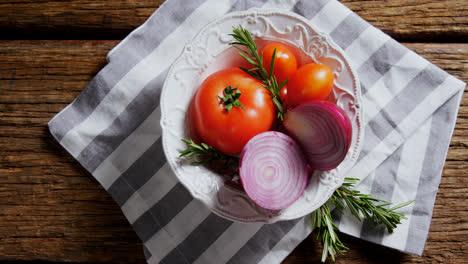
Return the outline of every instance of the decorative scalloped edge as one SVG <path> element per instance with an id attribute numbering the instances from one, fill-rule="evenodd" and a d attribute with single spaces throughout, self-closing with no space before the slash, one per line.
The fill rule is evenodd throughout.
<path id="1" fill-rule="evenodd" d="M 293 13 L 277 9 L 262 9 L 254 8 L 246 11 L 233 12 L 218 19 L 205 26 L 183 50 L 181 55 L 175 60 L 168 73 L 161 95 L 161 120 L 163 143 L 163 148 L 170 166 L 180 181 L 196 199 L 201 200 L 210 209 L 217 214 L 231 220 L 245 222 L 258 222 L 273 223 L 277 221 L 295 219 L 308 214 L 315 210 L 328 200 L 334 191 L 343 183 L 344 175 L 355 163 L 359 154 L 364 131 L 362 127 L 363 120 L 360 89 L 360 85 L 357 75 L 351 67 L 345 54 L 331 39 L 328 35 L 319 31 L 304 18 Z M 311 57 L 313 61 L 317 62 L 321 55 L 333 53 L 339 57 L 344 64 L 335 74 L 338 78 L 339 72 L 344 69 L 348 71 L 352 78 L 353 84 L 353 91 L 336 86 L 339 90 L 354 98 L 350 107 L 356 112 L 351 121 L 356 123 L 358 132 L 345 161 L 332 171 L 324 172 L 316 171 L 310 181 L 319 181 L 325 189 L 318 199 L 313 200 L 317 194 L 311 193 L 305 193 L 300 199 L 306 206 L 297 208 L 297 202 L 290 207 L 282 211 L 273 211 L 262 208 L 252 202 L 244 192 L 225 187 L 221 177 L 208 169 L 189 166 L 187 163 L 171 155 L 171 151 L 175 151 L 168 145 L 168 137 L 172 136 L 180 138 L 184 136 L 170 129 L 171 121 L 167 120 L 168 106 L 164 100 L 167 96 L 168 90 L 168 79 L 172 76 L 183 84 L 180 72 L 175 74 L 174 70 L 177 65 L 188 59 L 189 68 L 183 70 L 195 70 L 200 75 L 223 49 L 211 57 L 203 57 L 201 53 L 196 56 L 190 56 L 196 49 L 196 43 L 205 35 L 209 38 L 209 34 L 224 36 L 221 41 L 226 43 L 232 40 L 227 37 L 228 33 L 221 33 L 216 31 L 216 26 L 232 19 L 242 19 L 245 27 L 249 28 L 248 23 L 252 23 L 259 19 L 263 20 L 266 26 L 264 33 L 268 30 L 268 26 L 272 26 L 279 35 L 293 33 L 295 29 L 301 31 L 303 44 L 300 48 Z M 285 30 L 281 31 L 268 21 L 269 16 L 283 16 L 296 22 L 295 26 L 286 26 Z M 307 42 L 308 38 L 318 38 L 326 41 L 328 50 L 318 54 L 313 53 L 313 41 Z M 202 175 L 200 182 L 185 178 L 188 174 L 192 179 L 196 171 Z M 174 109 L 183 112 L 185 117 L 186 108 L 175 104 Z M 194 91 L 189 91 L 184 86 L 184 93 L 191 96 Z M 255 29 L 252 33 L 256 37 L 262 34 Z M 339 99 L 338 91 L 334 90 L 334 95 Z M 194 186 L 193 182 L 197 182 Z M 237 208 L 242 209 L 231 210 Z"/>

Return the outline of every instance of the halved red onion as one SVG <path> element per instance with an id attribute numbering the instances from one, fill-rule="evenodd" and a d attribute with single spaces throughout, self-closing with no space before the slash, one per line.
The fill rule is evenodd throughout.
<path id="1" fill-rule="evenodd" d="M 283 123 L 289 134 L 298 142 L 305 154 L 310 165 L 313 169 L 324 170 L 330 170 L 336 168 L 344 159 L 350 146 L 352 137 L 352 127 L 348 116 L 342 109 L 335 105 L 327 102 L 310 101 L 302 104 L 288 111 L 285 115 Z"/>
<path id="2" fill-rule="evenodd" d="M 288 207 L 298 199 L 304 191 L 308 180 L 308 175 L 307 162 L 303 152 L 295 140 L 285 134 L 279 132 L 269 131 L 257 135 L 249 140 L 242 150 L 240 158 L 239 174 L 243 187 L 247 194 L 255 203 L 264 208 L 275 210 L 279 210 Z"/>

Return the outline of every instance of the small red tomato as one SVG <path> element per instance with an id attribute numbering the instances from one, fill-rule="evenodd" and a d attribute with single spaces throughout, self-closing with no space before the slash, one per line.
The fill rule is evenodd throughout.
<path id="1" fill-rule="evenodd" d="M 275 108 L 269 94 L 268 90 L 262 86 L 262 82 L 254 78 L 248 74 L 237 68 L 227 68 L 214 73 L 205 79 L 196 93 L 193 100 L 193 121 L 195 125 L 195 130 L 202 141 L 214 147 L 218 150 L 226 154 L 234 155 L 239 154 L 246 143 L 254 136 L 260 133 L 270 130 L 275 119 Z M 229 86 L 233 88 L 237 88 L 240 93 L 238 100 L 244 108 L 238 107 L 234 107 L 228 112 L 220 98 L 226 96 L 225 88 Z"/>
<path id="2" fill-rule="evenodd" d="M 270 69 L 271 61 L 274 50 L 276 49 L 274 68 L 273 73 L 276 78 L 278 83 L 280 83 L 286 79 L 291 77 L 296 72 L 297 68 L 297 61 L 295 56 L 292 52 L 287 46 L 277 42 L 274 42 L 267 45 L 262 49 L 263 55 L 263 66 L 269 73 Z"/>
<path id="3" fill-rule="evenodd" d="M 287 99 L 287 86 L 285 85 L 282 89 L 281 87 L 280 94 L 280 99 L 282 100 L 284 108 L 285 107 L 287 106 L 287 101 L 286 103 Z"/>
<path id="4" fill-rule="evenodd" d="M 309 101 L 317 101 L 326 99 L 332 90 L 334 80 L 332 71 L 327 66 L 319 64 L 312 63 L 301 66 L 291 78 L 288 82 L 288 106 L 294 106 Z"/>

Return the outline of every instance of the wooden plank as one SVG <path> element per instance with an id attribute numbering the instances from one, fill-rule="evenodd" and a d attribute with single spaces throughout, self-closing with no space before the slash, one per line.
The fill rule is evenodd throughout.
<path id="1" fill-rule="evenodd" d="M 2 31 L 0 38 L 7 39 L 121 39 L 145 21 L 161 4 L 164 0 L 143 0 L 139 1 L 119 0 L 113 1 L 99 0 L 95 1 L 89 0 L 54 1 L 36 0 L 19 1 L 5 0 L 0 0 L 0 27 Z M 468 10 L 466 0 L 448 0 L 444 1 L 432 0 L 395 0 L 391 1 L 381 0 L 374 1 L 352 0 L 342 0 L 343 4 L 371 23 L 397 39 L 403 40 L 441 42 L 465 42 L 468 34 Z"/>
<path id="2" fill-rule="evenodd" d="M 62 261 L 66 262 L 143 263 L 144 259 L 140 242 L 115 203 L 91 176 L 52 139 L 46 127 L 47 121 L 67 104 L 71 102 L 105 63 L 105 55 L 119 41 L 0 41 L 0 261 Z M 468 258 L 467 227 L 468 212 L 466 205 L 468 193 L 468 94 L 465 92 L 437 198 L 430 233 L 423 257 L 411 256 L 343 235 L 343 240 L 350 248 L 349 252 L 338 259 L 337 263 L 393 263 L 397 262 L 412 263 L 444 262 L 461 263 Z M 407 46 L 466 82 L 468 81 L 468 44 L 422 44 L 414 43 Z M 305 240 L 283 263 L 314 263 L 319 261 L 320 249 L 312 236 Z"/>
<path id="3" fill-rule="evenodd" d="M 144 263 L 141 243 L 116 204 L 96 181 L 53 140 L 45 126 L 52 116 L 73 100 L 99 69 L 105 65 L 105 54 L 119 41 L 50 41 L 42 42 L 20 41 L 2 41 L 0 47 L 0 141 L 0 261 L 24 260 L 31 261 L 55 261 L 125 263 Z"/>
<path id="4" fill-rule="evenodd" d="M 401 41 L 411 41 L 420 42 L 424 40 L 431 42 L 466 42 L 468 30 L 468 9 L 466 0 L 445 1 L 429 0 L 394 0 L 390 1 L 346 0 L 341 0 L 345 5 L 367 21 L 393 37 Z"/>

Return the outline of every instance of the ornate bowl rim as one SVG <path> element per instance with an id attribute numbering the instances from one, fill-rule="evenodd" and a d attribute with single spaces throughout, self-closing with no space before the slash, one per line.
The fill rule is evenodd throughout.
<path id="1" fill-rule="evenodd" d="M 160 101 L 161 109 L 161 121 L 163 149 L 170 167 L 180 182 L 186 187 L 193 197 L 201 201 L 214 213 L 230 220 L 242 222 L 257 222 L 272 223 L 283 220 L 292 220 L 311 213 L 327 201 L 333 193 L 343 182 L 345 173 L 354 165 L 360 153 L 362 140 L 364 136 L 363 122 L 363 114 L 360 83 L 356 73 L 349 63 L 349 59 L 341 48 L 335 44 L 328 34 L 321 32 L 313 25 L 303 17 L 289 11 L 271 8 L 265 9 L 253 8 L 248 10 L 229 13 L 204 26 L 185 47 L 182 52 L 170 67 L 162 89 Z M 199 192 L 198 187 L 191 182 L 196 175 L 189 179 L 184 177 L 189 163 L 181 163 L 174 148 L 175 141 L 171 141 L 175 137 L 184 138 L 177 132 L 171 131 L 172 122 L 168 115 L 175 115 L 173 111 L 169 111 L 169 107 L 179 107 L 182 113 L 186 112 L 188 106 L 174 106 L 168 102 L 170 94 L 174 92 L 168 88 L 177 77 L 175 71 L 187 56 L 194 56 L 192 52 L 195 45 L 201 38 L 206 37 L 208 31 L 230 20 L 240 20 L 246 23 L 260 18 L 265 19 L 278 16 L 296 22 L 296 26 L 308 32 L 302 32 L 303 36 L 308 33 L 313 35 L 325 42 L 329 52 L 343 63 L 342 68 L 336 68 L 351 76 L 352 86 L 352 95 L 344 88 L 334 88 L 334 93 L 345 92 L 355 99 L 350 107 L 355 113 L 352 119 L 353 127 L 353 142 L 345 160 L 337 168 L 327 172 L 315 171 L 307 185 L 311 192 L 310 196 L 316 199 L 311 203 L 309 199 L 301 202 L 304 206 L 296 206 L 297 202 L 290 207 L 280 211 L 273 211 L 262 208 L 252 202 L 245 193 L 226 187 L 219 176 L 213 176 L 214 173 L 206 168 L 192 167 L 194 172 L 204 176 L 210 175 L 208 182 L 213 185 L 211 191 L 203 194 Z M 312 55 L 310 50 L 304 50 L 305 45 L 301 49 L 315 60 L 320 59 Z M 206 62 L 198 69 L 201 74 L 207 66 Z M 226 193 L 227 197 L 220 200 L 220 190 Z M 245 209 L 253 210 L 249 215 L 241 211 Z M 259 32 L 253 31 L 251 35 L 258 36 Z M 298 28 L 288 27 L 291 32 Z M 317 183 L 317 187 L 309 187 Z M 248 24 L 244 26 L 250 30 Z M 227 35 L 231 32 L 223 32 Z"/>

